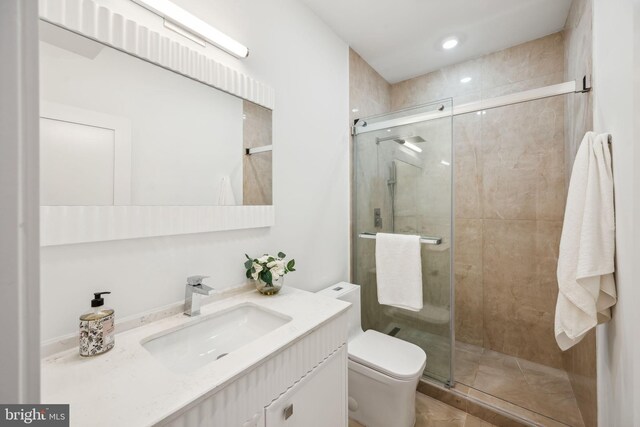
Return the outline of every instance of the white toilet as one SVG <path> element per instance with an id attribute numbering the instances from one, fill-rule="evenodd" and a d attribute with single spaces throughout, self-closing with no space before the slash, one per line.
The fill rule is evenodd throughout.
<path id="1" fill-rule="evenodd" d="M 394 337 L 372 330 L 363 331 L 361 327 L 360 294 L 360 286 L 345 282 L 342 282 L 322 290 L 319 294 L 350 302 L 352 306 L 349 312 L 348 352 L 349 356 L 348 368 L 349 417 L 367 427 L 412 427 L 415 423 L 415 400 L 417 384 L 426 364 L 426 354 L 420 347 Z"/>

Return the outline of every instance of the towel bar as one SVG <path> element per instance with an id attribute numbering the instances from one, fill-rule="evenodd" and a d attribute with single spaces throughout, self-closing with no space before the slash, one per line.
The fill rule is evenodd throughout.
<path id="1" fill-rule="evenodd" d="M 260 153 L 264 152 L 268 152 L 272 151 L 272 145 L 267 145 L 259 147 L 247 148 L 245 150 L 245 154 L 247 155 L 251 155 Z"/>
<path id="2" fill-rule="evenodd" d="M 422 236 L 420 238 L 420 243 L 425 244 L 436 245 L 440 245 L 442 242 L 442 238 L 438 237 Z M 372 233 L 365 232 L 358 234 L 358 237 L 368 239 L 376 239 L 376 234 Z"/>

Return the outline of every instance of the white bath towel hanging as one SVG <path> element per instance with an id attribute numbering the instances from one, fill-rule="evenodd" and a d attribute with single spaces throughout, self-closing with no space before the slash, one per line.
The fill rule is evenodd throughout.
<path id="1" fill-rule="evenodd" d="M 610 320 L 611 316 L 610 308 L 616 303 L 616 291 L 614 279 L 615 227 L 612 167 L 607 135 L 587 132 L 580 146 L 573 167 L 569 188 L 560 245 L 557 274 L 559 290 L 556 308 L 555 325 L 556 342 L 563 351 L 580 342 L 587 332 L 598 324 Z"/>
<path id="2" fill-rule="evenodd" d="M 236 205 L 236 203 L 232 187 L 231 186 L 230 178 L 227 176 L 222 176 L 220 184 L 220 188 L 218 200 L 218 205 L 223 206 Z"/>
<path id="3" fill-rule="evenodd" d="M 420 236 L 382 233 L 376 233 L 376 250 L 375 254 L 378 298 L 379 303 L 419 312 L 423 306 Z"/>

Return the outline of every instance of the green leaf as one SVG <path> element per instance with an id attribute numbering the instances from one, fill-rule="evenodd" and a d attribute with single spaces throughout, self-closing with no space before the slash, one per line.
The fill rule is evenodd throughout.
<path id="1" fill-rule="evenodd" d="M 294 271 L 295 262 L 294 258 L 287 263 L 287 269 L 291 271 Z"/>
<path id="2" fill-rule="evenodd" d="M 275 261 L 275 258 L 274 258 L 270 256 L 267 260 L 267 262 L 270 262 Z"/>
<path id="3" fill-rule="evenodd" d="M 292 268 L 288 270 L 291 272 L 293 272 L 297 270 L 293 268 Z"/>
<path id="4" fill-rule="evenodd" d="M 272 280 L 272 275 L 270 271 L 268 270 L 263 273 L 263 277 L 262 280 L 266 283 L 270 285 L 273 285 Z"/>
<path id="5" fill-rule="evenodd" d="M 250 260 L 247 260 L 244 264 L 244 265 L 246 269 L 250 269 L 252 267 L 253 263 L 253 261 L 249 259 Z"/>
<path id="6" fill-rule="evenodd" d="M 246 272 L 246 278 L 249 279 L 251 278 L 251 272 L 252 271 L 248 270 Z"/>
<path id="7" fill-rule="evenodd" d="M 248 256 L 245 252 L 245 257 L 249 260 L 253 260 Z"/>
<path id="8" fill-rule="evenodd" d="M 287 255 L 282 252 L 280 252 L 279 251 L 278 256 L 280 259 L 284 259 L 286 256 Z"/>

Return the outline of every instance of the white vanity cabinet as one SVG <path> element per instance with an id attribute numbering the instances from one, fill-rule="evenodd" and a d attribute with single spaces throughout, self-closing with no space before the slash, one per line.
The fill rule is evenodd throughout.
<path id="1" fill-rule="evenodd" d="M 347 422 L 347 381 L 346 346 L 343 346 L 315 369 L 294 385 L 265 409 L 265 422 L 264 427 L 345 427 Z"/>
<path id="2" fill-rule="evenodd" d="M 269 358 L 232 381 L 211 395 L 198 400 L 168 417 L 157 425 L 176 427 L 346 427 L 348 418 L 347 405 L 347 312 L 343 312 L 319 326 L 305 336 L 276 352 Z"/>

